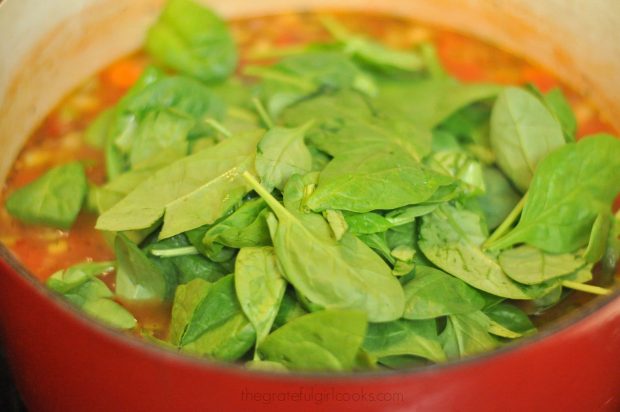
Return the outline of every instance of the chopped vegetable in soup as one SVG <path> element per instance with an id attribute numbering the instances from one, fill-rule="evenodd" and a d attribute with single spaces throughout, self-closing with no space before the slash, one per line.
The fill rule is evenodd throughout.
<path id="1" fill-rule="evenodd" d="M 564 88 L 549 73 L 477 41 L 388 16 L 359 13 L 300 13 L 225 22 L 213 12 L 188 0 L 169 0 L 157 22 L 148 30 L 143 51 L 117 61 L 89 80 L 48 117 L 18 158 L 4 192 L 4 207 L 0 212 L 0 238 L 34 275 L 83 311 L 102 322 L 165 347 L 218 360 L 244 362 L 248 367 L 272 370 L 343 371 L 399 368 L 441 362 L 488 351 L 533 333 L 594 296 L 612 293 L 620 248 L 620 217 L 612 205 L 620 190 L 620 143 L 583 98 Z"/>

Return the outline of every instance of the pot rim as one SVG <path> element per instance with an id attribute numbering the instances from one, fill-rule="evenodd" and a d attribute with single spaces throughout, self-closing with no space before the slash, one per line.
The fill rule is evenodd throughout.
<path id="1" fill-rule="evenodd" d="M 12 253 L 4 243 L 0 242 L 0 259 L 35 292 L 74 320 L 82 324 L 87 328 L 123 346 L 127 346 L 145 353 L 154 358 L 181 363 L 206 370 L 220 371 L 248 377 L 252 376 L 271 379 L 296 379 L 321 383 L 328 383 L 396 378 L 410 378 L 427 374 L 435 374 L 447 371 L 485 363 L 509 354 L 513 354 L 549 339 L 574 327 L 579 323 L 595 316 L 600 310 L 614 302 L 620 302 L 620 288 L 615 287 L 611 294 L 597 297 L 570 314 L 562 317 L 552 323 L 549 327 L 530 336 L 524 337 L 493 350 L 446 362 L 408 368 L 391 370 L 342 372 L 314 372 L 294 371 L 280 372 L 249 369 L 236 362 L 226 362 L 172 350 L 149 342 L 136 336 L 127 334 L 88 315 L 49 288 L 32 274 Z"/>

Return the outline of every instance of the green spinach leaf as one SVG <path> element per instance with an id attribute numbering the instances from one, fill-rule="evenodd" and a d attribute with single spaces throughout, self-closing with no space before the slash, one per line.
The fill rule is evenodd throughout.
<path id="1" fill-rule="evenodd" d="M 486 236 L 481 225 L 480 216 L 467 210 L 459 210 L 452 206 L 446 206 L 440 207 L 430 214 L 423 217 L 418 245 L 426 257 L 438 267 L 476 288 L 498 296 L 514 299 L 529 299 L 528 294 L 505 274 L 494 257 L 483 252 L 480 247 Z"/>
<path id="2" fill-rule="evenodd" d="M 615 197 L 620 191 L 620 181 L 616 172 L 620 169 L 620 140 L 608 135 L 598 135 L 585 138 L 576 143 L 568 144 L 546 157 L 539 165 L 535 174 L 519 221 L 515 228 L 486 246 L 490 249 L 504 249 L 521 241 L 550 253 L 570 253 L 585 245 L 588 241 L 594 221 L 599 214 L 608 212 Z"/>
<path id="3" fill-rule="evenodd" d="M 452 183 L 452 179 L 427 169 L 408 155 L 394 149 L 380 150 L 376 148 L 364 148 L 337 155 L 320 174 L 317 188 L 308 200 L 307 206 L 313 210 L 318 211 L 329 209 L 346 210 L 361 213 L 379 209 L 393 209 L 409 205 L 421 203 L 429 199 L 438 187 Z"/>
<path id="4" fill-rule="evenodd" d="M 127 239 L 122 233 L 116 236 L 115 245 L 115 253 L 117 258 L 116 289 L 116 293 L 120 298 L 128 300 L 163 300 L 172 294 L 173 285 L 168 284 L 164 275 L 160 269 L 132 242 Z"/>
<path id="5" fill-rule="evenodd" d="M 380 358 L 389 356 L 404 355 L 411 355 L 427 359 L 436 362 L 441 362 L 446 360 L 446 356 L 438 339 L 435 320 L 398 320 L 385 323 L 370 323 L 366 335 L 363 345 L 364 349 L 371 354 Z"/>
<path id="6" fill-rule="evenodd" d="M 96 228 L 102 230 L 119 231 L 149 228 L 157 223 L 164 216 L 164 225 L 160 234 L 161 238 L 169 237 L 181 232 L 214 222 L 243 197 L 247 190 L 243 181 L 238 177 L 241 172 L 252 168 L 255 155 L 255 147 L 263 132 L 253 132 L 228 139 L 211 148 L 199 152 L 179 160 L 157 171 L 150 177 L 139 185 L 123 199 L 99 217 Z"/>
<path id="7" fill-rule="evenodd" d="M 151 27 L 148 33 L 145 46 L 148 52 L 158 60 L 172 68 L 207 82 L 219 81 L 224 79 L 234 71 L 238 58 L 234 40 L 225 22 L 218 17 L 214 12 L 190 0 L 169 0 L 161 14 L 156 24 Z"/>
<path id="8" fill-rule="evenodd" d="M 443 343 L 443 349 L 449 358 L 458 358 L 473 355 L 478 353 L 485 352 L 495 349 L 499 344 L 488 332 L 491 322 L 488 316 L 480 311 L 472 313 L 448 316 L 446 327 L 440 337 Z"/>
<path id="9" fill-rule="evenodd" d="M 268 211 L 266 204 L 261 198 L 257 198 L 246 201 L 233 213 L 208 229 L 202 239 L 206 254 L 215 261 L 228 260 L 228 256 L 224 251 L 224 247 L 233 248 L 237 248 L 257 246 L 269 246 L 271 242 L 266 222 L 266 214 Z"/>
<path id="10" fill-rule="evenodd" d="M 524 284 L 536 284 L 574 272 L 586 264 L 584 259 L 576 255 L 570 254 L 549 254 L 530 246 L 525 245 L 512 249 L 508 249 L 502 252 L 499 256 L 499 262 L 504 272 L 515 281 Z"/>
<path id="11" fill-rule="evenodd" d="M 280 363 L 289 369 L 300 370 L 318 370 L 341 371 L 352 370 L 356 362 L 356 357 L 366 334 L 367 324 L 366 317 L 363 312 L 350 310 L 325 310 L 301 316 L 292 320 L 269 335 L 263 342 L 258 352 L 264 359 Z"/>
<path id="12" fill-rule="evenodd" d="M 404 307 L 404 295 L 399 283 L 392 275 L 390 269 L 380 257 L 353 235 L 345 234 L 340 241 L 333 240 L 329 226 L 321 216 L 316 214 L 305 214 L 285 208 L 274 198 L 247 172 L 244 176 L 254 189 L 267 203 L 277 217 L 277 222 L 269 221 L 275 251 L 286 278 L 293 286 L 313 303 L 328 309 L 355 309 L 365 311 L 371 321 L 388 321 L 400 318 Z M 292 177 L 288 185 L 296 184 Z"/>
<path id="13" fill-rule="evenodd" d="M 534 95 L 520 88 L 508 87 L 499 96 L 492 110 L 490 136 L 491 144 L 497 158 L 497 163 L 501 169 L 522 192 L 526 191 L 530 185 L 534 172 L 541 160 L 565 143 L 560 124 L 539 100 Z"/>
<path id="14" fill-rule="evenodd" d="M 404 285 L 406 303 L 403 317 L 407 319 L 431 319 L 441 316 L 471 313 L 482 309 L 485 303 L 484 299 L 476 290 L 457 278 L 449 275 L 443 271 L 422 265 L 416 266 L 414 279 Z"/>
<path id="15" fill-rule="evenodd" d="M 74 162 L 55 167 L 34 181 L 10 194 L 6 201 L 5 206 L 7 210 L 11 215 L 28 224 L 37 224 L 55 227 L 62 229 L 68 229 L 72 226 L 80 211 L 86 197 L 88 186 L 84 168 L 79 162 Z"/>
<path id="16" fill-rule="evenodd" d="M 280 271 L 273 247 L 263 247 L 261 248 L 241 248 L 236 260 L 234 277 L 236 293 L 243 311 L 254 327 L 256 334 L 256 348 L 258 348 L 269 333 L 279 310 L 280 303 L 286 290 L 286 283 Z"/>
<path id="17" fill-rule="evenodd" d="M 276 127 L 268 131 L 259 142 L 257 147 L 256 164 L 255 163 L 257 173 L 260 178 L 263 185 L 269 190 L 276 188 L 283 190 L 284 186 L 289 178 L 294 174 L 298 174 L 303 175 L 311 171 L 312 165 L 312 157 L 310 152 L 304 143 L 304 135 L 313 123 L 309 122 L 304 125 L 293 129 Z"/>

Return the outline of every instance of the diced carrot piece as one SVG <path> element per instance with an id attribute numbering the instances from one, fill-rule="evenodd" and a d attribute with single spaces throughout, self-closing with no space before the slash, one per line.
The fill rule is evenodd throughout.
<path id="1" fill-rule="evenodd" d="M 144 62 L 134 57 L 129 57 L 120 60 L 108 67 L 102 74 L 102 78 L 104 82 L 117 88 L 124 89 L 128 89 L 135 83 L 142 73 L 144 69 Z"/>

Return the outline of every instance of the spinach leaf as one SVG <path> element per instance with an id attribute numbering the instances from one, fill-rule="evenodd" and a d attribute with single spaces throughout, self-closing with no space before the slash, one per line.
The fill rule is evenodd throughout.
<path id="1" fill-rule="evenodd" d="M 233 38 L 225 22 L 218 17 L 214 12 L 192 1 L 186 0 L 169 0 L 161 14 L 156 24 L 151 27 L 147 35 L 145 46 L 148 52 L 158 60 L 174 69 L 192 76 L 206 82 L 219 81 L 224 79 L 233 72 L 237 64 L 238 57 Z"/>
<path id="2" fill-rule="evenodd" d="M 46 225 L 62 229 L 69 229 L 75 221 L 85 200 L 88 187 L 84 167 L 79 162 L 73 162 L 55 167 L 34 181 L 14 191 L 6 200 L 5 207 L 10 214 L 25 223 Z"/>
<path id="3" fill-rule="evenodd" d="M 133 315 L 116 302 L 112 300 L 113 294 L 105 283 L 96 277 L 97 276 L 111 271 L 115 268 L 113 262 L 87 262 L 75 265 L 55 273 L 46 281 L 46 285 L 55 291 L 63 294 L 65 298 L 91 316 L 113 327 L 121 329 L 132 329 L 136 326 L 137 322 Z"/>
<path id="4" fill-rule="evenodd" d="M 151 157 L 146 161 L 135 166 L 132 170 L 121 173 L 102 186 L 91 188 L 90 195 L 97 211 L 100 214 L 108 210 L 148 178 L 156 171 L 187 155 L 187 144 L 183 144 L 176 145 L 162 150 L 157 154 Z"/>
<path id="5" fill-rule="evenodd" d="M 197 278 L 185 284 L 179 285 L 176 289 L 171 312 L 171 316 L 168 339 L 173 345 L 178 346 L 186 330 L 187 326 L 190 322 L 198 305 L 205 299 L 212 287 L 211 283 L 199 278 Z"/>
<path id="6" fill-rule="evenodd" d="M 183 142 L 188 136 L 205 134 L 210 127 L 204 122 L 205 118 L 222 119 L 225 108 L 219 98 L 206 87 L 196 80 L 181 76 L 173 76 L 159 78 L 126 96 L 116 107 L 116 119 L 110 130 L 115 145 L 124 154 L 128 154 L 132 167 L 158 153 L 160 149 L 170 147 Z"/>
<path id="7" fill-rule="evenodd" d="M 587 243 L 594 221 L 599 214 L 608 212 L 614 198 L 620 191 L 620 181 L 616 172 L 620 169 L 620 140 L 608 135 L 598 135 L 585 138 L 576 143 L 568 144 L 546 157 L 539 165 L 533 180 L 519 221 L 516 227 L 503 236 L 486 246 L 491 249 L 503 249 L 517 243 L 523 242 L 550 253 L 568 253 L 573 252 Z"/>
<path id="8" fill-rule="evenodd" d="M 390 221 L 380 214 L 375 212 L 359 213 L 352 213 L 348 212 L 343 214 L 345 220 L 348 228 L 349 232 L 355 235 L 384 232 L 394 226 Z"/>
<path id="9" fill-rule="evenodd" d="M 100 279 L 96 277 L 94 277 L 62 294 L 66 299 L 73 304 L 81 308 L 88 302 L 101 299 L 111 299 L 115 296 L 108 286 Z"/>
<path id="10" fill-rule="evenodd" d="M 437 269 L 421 265 L 416 266 L 414 279 L 404 285 L 406 303 L 403 317 L 407 319 L 432 319 L 440 316 L 471 313 L 482 309 L 485 303 L 484 298 L 474 289 L 459 279 Z"/>
<path id="11" fill-rule="evenodd" d="M 185 346 L 201 337 L 205 333 L 225 323 L 237 315 L 242 313 L 235 293 L 234 280 L 233 275 L 228 275 L 215 282 L 206 296 L 197 306 L 194 311 L 191 319 L 180 341 L 181 345 Z"/>
<path id="12" fill-rule="evenodd" d="M 475 196 L 485 194 L 486 190 L 481 163 L 466 152 L 462 151 L 444 151 L 436 152 L 426 159 L 426 163 L 430 166 L 431 169 L 441 174 L 452 177 L 460 181 L 464 196 Z"/>
<path id="13" fill-rule="evenodd" d="M 527 190 L 538 165 L 547 155 L 565 143 L 560 124 L 538 99 L 530 93 L 522 89 L 508 86 L 498 97 L 492 111 L 490 136 L 491 144 L 500 168 L 523 193 Z"/>
<path id="14" fill-rule="evenodd" d="M 390 248 L 387 241 L 386 232 L 381 232 L 379 233 L 365 234 L 357 235 L 358 239 L 369 247 L 386 261 L 392 265 L 396 263 L 396 259 L 392 256 Z"/>
<path id="15" fill-rule="evenodd" d="M 195 340 L 181 347 L 182 351 L 202 356 L 207 356 L 216 359 L 227 361 L 235 361 L 242 357 L 255 343 L 255 332 L 252 326 L 246 317 L 241 312 L 236 314 L 222 323 L 208 330 Z"/>
<path id="16" fill-rule="evenodd" d="M 102 299 L 88 300 L 81 307 L 84 312 L 101 321 L 113 327 L 126 330 L 135 328 L 138 322 L 131 313 L 118 303 L 110 299 L 100 298 Z"/>
<path id="17" fill-rule="evenodd" d="M 320 174 L 317 188 L 306 203 L 308 207 L 316 211 L 331 209 L 346 210 L 361 213 L 379 209 L 391 209 L 424 202 L 441 186 L 451 183 L 452 179 L 429 170 L 406 154 L 394 149 L 377 150 L 377 148 L 364 148 L 337 155 Z"/>
<path id="18" fill-rule="evenodd" d="M 341 211 L 333 210 L 325 210 L 322 214 L 329 225 L 335 239 L 339 241 L 348 230 L 348 226 L 343 214 Z"/>
<path id="19" fill-rule="evenodd" d="M 284 110 L 281 117 L 284 124 L 293 127 L 312 119 L 316 120 L 313 126 L 307 133 L 307 140 L 319 149 L 333 156 L 357 148 L 363 147 L 370 151 L 374 148 L 381 149 L 388 147 L 394 147 L 398 150 L 408 154 L 416 159 L 420 159 L 430 152 L 432 136 L 428 130 L 420 128 L 406 117 L 393 116 L 391 111 L 379 112 L 369 105 L 365 97 L 353 91 L 342 91 L 338 93 L 325 93 L 313 98 L 304 100 Z"/>
<path id="20" fill-rule="evenodd" d="M 295 296 L 294 291 L 290 288 L 288 288 L 285 293 L 280 303 L 279 309 L 277 314 L 274 320 L 272 328 L 274 330 L 279 328 L 294 319 L 307 313 L 307 312 L 298 301 Z"/>
<path id="21" fill-rule="evenodd" d="M 169 258 L 176 269 L 179 284 L 187 283 L 192 280 L 198 278 L 211 282 L 214 282 L 230 272 L 225 266 L 217 262 L 214 262 L 200 255 L 187 255 L 185 256 L 181 256 Z"/>
<path id="22" fill-rule="evenodd" d="M 602 279 L 605 284 L 613 284 L 618 262 L 620 259 L 620 211 L 618 211 L 613 218 L 607 239 L 605 251 L 601 260 L 601 271 Z"/>
<path id="23" fill-rule="evenodd" d="M 487 238 L 481 225 L 480 216 L 467 210 L 459 210 L 452 206 L 445 205 L 440 207 L 430 214 L 423 217 L 418 244 L 425 256 L 438 267 L 476 288 L 498 296 L 514 299 L 529 299 L 528 294 L 505 274 L 494 257 L 483 252 L 479 246 Z"/>
<path id="24" fill-rule="evenodd" d="M 586 264 L 585 260 L 577 255 L 569 254 L 549 254 L 530 246 L 524 245 L 516 248 L 505 250 L 498 257 L 500 265 L 506 274 L 514 280 L 523 284 L 536 284 L 574 272 Z"/>
<path id="25" fill-rule="evenodd" d="M 446 360 L 446 356 L 442 348 L 437 335 L 435 320 L 420 320 L 416 321 L 408 320 L 397 320 L 392 322 L 382 323 L 370 323 L 363 344 L 363 348 L 371 354 L 380 358 L 389 356 L 404 355 L 412 355 L 430 360 L 434 362 L 441 362 Z"/>
<path id="26" fill-rule="evenodd" d="M 83 284 L 97 276 L 114 270 L 114 262 L 86 262 L 77 264 L 65 269 L 57 271 L 47 279 L 46 284 L 50 289 L 63 294 Z"/>
<path id="27" fill-rule="evenodd" d="M 117 141 L 123 130 L 130 129 L 129 126 L 133 124 L 133 116 L 124 116 L 124 111 L 126 107 L 136 95 L 139 95 L 145 88 L 163 78 L 164 75 L 162 71 L 152 66 L 148 66 L 143 72 L 140 77 L 112 110 L 113 114 L 106 128 L 107 135 L 104 142 L 104 149 L 106 169 L 106 173 L 109 180 L 113 179 L 129 169 L 129 165 L 125 155 L 119 148 Z M 125 154 L 129 148 L 125 147 Z"/>
<path id="28" fill-rule="evenodd" d="M 595 263 L 602 259 L 604 255 L 609 239 L 609 235 L 613 223 L 611 213 L 607 212 L 605 213 L 600 213 L 595 220 L 591 231 L 587 247 L 583 254 L 584 259 L 589 263 Z"/>
<path id="29" fill-rule="evenodd" d="M 566 142 L 574 142 L 576 137 L 577 125 L 577 121 L 570 105 L 566 99 L 560 88 L 554 88 L 544 95 L 543 100 L 547 107 L 554 115 L 561 125 Z"/>
<path id="30" fill-rule="evenodd" d="M 294 174 L 298 174 L 303 175 L 311 171 L 312 163 L 312 157 L 310 152 L 304 143 L 304 135 L 313 123 L 309 122 L 301 126 L 293 129 L 278 127 L 269 130 L 263 137 L 258 144 L 255 164 L 257 173 L 260 178 L 263 185 L 269 190 L 276 188 L 282 191 L 287 180 Z"/>
<path id="31" fill-rule="evenodd" d="M 247 190 L 243 181 L 238 178 L 239 173 L 252 168 L 257 141 L 262 136 L 262 132 L 253 132 L 228 139 L 211 148 L 199 152 L 179 160 L 157 171 L 150 177 L 139 185 L 123 199 L 99 217 L 96 228 L 102 230 L 119 231 L 149 228 L 158 222 L 164 215 L 164 225 L 160 234 L 161 238 L 169 237 L 181 232 L 214 222 L 243 197 Z"/>
<path id="32" fill-rule="evenodd" d="M 356 357 L 365 336 L 367 325 L 366 317 L 363 312 L 350 310 L 325 310 L 298 317 L 271 333 L 264 341 L 259 349 L 259 353 L 264 359 L 280 363 L 289 369 L 302 370 L 319 370 L 344 371 L 353 369 L 356 362 Z"/>
<path id="33" fill-rule="evenodd" d="M 450 78 L 429 79 L 424 78 L 406 81 L 400 80 L 386 80 L 379 84 L 379 94 L 373 102 L 373 106 L 383 111 L 388 111 L 406 119 L 424 129 L 431 129 L 437 126 L 457 111 L 475 102 L 482 101 L 493 98 L 502 90 L 501 86 L 490 84 L 461 84 Z"/>
<path id="34" fill-rule="evenodd" d="M 498 346 L 498 342 L 490 335 L 488 330 L 492 321 L 484 313 L 479 311 L 467 314 L 453 315 L 448 316 L 446 327 L 440 336 L 443 343 L 443 349 L 449 358 L 458 358 L 472 355 L 478 353 L 490 351 Z"/>
<path id="35" fill-rule="evenodd" d="M 500 303 L 484 310 L 484 312 L 492 321 L 508 330 L 523 336 L 532 334 L 536 332 L 536 328 L 532 323 L 528 316 L 521 310 L 515 306 L 508 303 Z"/>
<path id="36" fill-rule="evenodd" d="M 385 215 L 386 220 L 395 226 L 399 226 L 407 224 L 415 221 L 415 218 L 426 215 L 426 214 L 430 213 L 437 208 L 438 204 L 424 204 L 420 205 L 410 206 L 400 208 L 387 212 Z"/>
<path id="37" fill-rule="evenodd" d="M 228 260 L 229 257 L 224 252 L 224 247 L 237 248 L 256 246 L 269 246 L 271 242 L 265 218 L 268 210 L 264 201 L 260 197 L 246 201 L 233 213 L 208 229 L 202 239 L 206 254 L 215 261 Z"/>
<path id="38" fill-rule="evenodd" d="M 260 248 L 241 248 L 236 260 L 234 277 L 236 293 L 243 311 L 254 327 L 256 334 L 256 348 L 258 348 L 269 333 L 279 310 L 280 303 L 286 290 L 286 283 L 278 267 L 276 256 L 272 247 L 264 247 Z"/>
<path id="39" fill-rule="evenodd" d="M 161 270 L 133 243 L 126 238 L 122 233 L 116 236 L 115 245 L 115 253 L 117 258 L 116 289 L 116 293 L 120 298 L 130 300 L 165 300 L 172 292 L 172 285 L 169 285 Z"/>
<path id="40" fill-rule="evenodd" d="M 576 142 L 577 121 L 570 105 L 563 93 L 561 89 L 557 87 L 544 94 L 533 84 L 527 84 L 526 89 L 534 94 L 545 106 L 553 116 L 557 119 L 561 126 L 564 137 L 566 142 Z"/>
<path id="41" fill-rule="evenodd" d="M 484 167 L 482 171 L 484 183 L 486 190 L 484 194 L 478 197 L 478 202 L 481 209 L 485 216 L 488 225 L 490 229 L 494 229 L 501 224 L 503 220 L 507 217 L 520 200 L 520 195 L 513 187 L 503 173 L 494 167 Z"/>
<path id="42" fill-rule="evenodd" d="M 313 303 L 328 309 L 356 309 L 365 311 L 371 321 L 388 321 L 400 318 L 403 310 L 404 298 L 402 288 L 384 261 L 354 235 L 345 234 L 340 241 L 333 240 L 329 226 L 321 216 L 316 214 L 305 214 L 285 208 L 274 198 L 248 173 L 243 174 L 252 187 L 267 203 L 277 217 L 277 222 L 268 220 L 276 255 L 286 278 L 293 286 Z M 295 180 L 302 180 L 297 175 L 289 180 L 289 185 L 296 185 Z"/>
<path id="43" fill-rule="evenodd" d="M 244 73 L 264 79 L 259 85 L 259 93 L 266 102 L 267 110 L 272 117 L 277 118 L 285 108 L 318 91 L 350 89 L 356 90 L 371 96 L 377 93 L 373 79 L 353 63 L 350 57 L 341 52 L 326 50 L 318 50 L 284 58 L 274 65 L 269 67 L 259 66 L 245 66 Z"/>
<path id="44" fill-rule="evenodd" d="M 137 124 L 130 126 L 133 127 L 131 133 L 131 144 L 129 156 L 130 165 L 134 166 L 142 162 L 157 154 L 163 149 L 176 146 L 182 144 L 195 125 L 196 121 L 188 115 L 167 109 L 147 111 L 135 120 Z"/>
<path id="45" fill-rule="evenodd" d="M 351 34 L 342 26 L 334 20 L 329 18 L 323 18 L 322 22 L 328 31 L 340 42 L 345 53 L 352 56 L 362 63 L 376 69 L 387 70 L 419 71 L 423 66 L 423 61 L 417 53 L 410 51 L 406 51 L 391 49 L 379 43 L 365 37 Z"/>
<path id="46" fill-rule="evenodd" d="M 104 148 L 109 132 L 109 129 L 115 118 L 115 112 L 114 108 L 110 108 L 101 112 L 89 125 L 84 133 L 84 139 L 86 143 L 95 148 Z"/>

